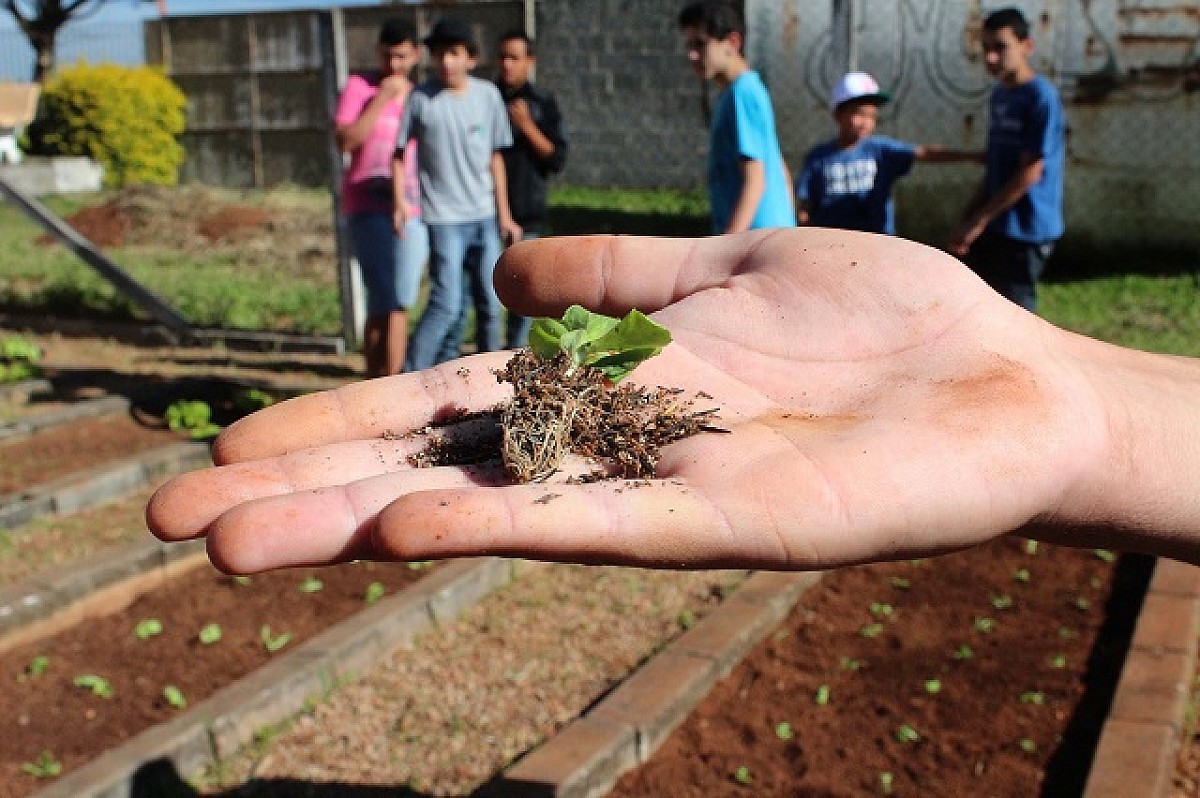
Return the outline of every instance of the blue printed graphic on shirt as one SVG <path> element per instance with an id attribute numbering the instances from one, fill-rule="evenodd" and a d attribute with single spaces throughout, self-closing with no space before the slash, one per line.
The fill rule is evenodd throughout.
<path id="1" fill-rule="evenodd" d="M 995 196 L 1020 168 L 1022 156 L 1043 160 L 1043 175 L 1013 206 L 993 220 L 988 228 L 1009 238 L 1032 243 L 1048 243 L 1061 237 L 1064 227 L 1062 205 L 1065 162 L 1065 115 L 1057 90 L 1045 77 L 1037 76 L 1034 80 L 1016 87 L 997 86 L 992 92 L 989 103 L 986 192 L 988 196 Z"/>
<path id="2" fill-rule="evenodd" d="M 912 144 L 882 136 L 871 136 L 849 148 L 840 149 L 835 140 L 819 145 L 808 153 L 797 186 L 797 198 L 808 203 L 810 223 L 816 226 L 895 234 L 894 207 L 891 192 L 894 182 L 909 172 L 915 159 L 916 149 Z"/>

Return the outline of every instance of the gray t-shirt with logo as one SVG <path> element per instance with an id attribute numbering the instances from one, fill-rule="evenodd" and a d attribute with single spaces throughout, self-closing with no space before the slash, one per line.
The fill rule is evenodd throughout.
<path id="1" fill-rule="evenodd" d="M 414 88 L 407 100 L 398 133 L 398 145 L 401 149 L 410 137 L 417 141 L 417 159 L 422 220 L 428 223 L 452 223 L 476 221 L 496 216 L 494 186 L 490 166 L 493 152 L 512 145 L 512 134 L 505 105 L 495 84 L 469 76 L 466 92 L 453 93 L 435 78 Z"/>

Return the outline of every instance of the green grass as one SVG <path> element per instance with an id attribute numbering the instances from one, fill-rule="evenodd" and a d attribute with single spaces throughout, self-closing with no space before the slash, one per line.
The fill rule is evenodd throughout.
<path id="1" fill-rule="evenodd" d="M 217 246 L 201 252 L 180 252 L 163 247 L 129 246 L 109 251 L 115 261 L 177 307 L 186 318 L 200 325 L 332 334 L 340 333 L 340 305 L 335 280 L 285 262 L 249 267 L 236 248 Z M 1103 276 L 1050 281 L 1041 287 L 1042 314 L 1053 323 L 1090 336 L 1136 348 L 1178 354 L 1200 355 L 1200 265 L 1199 261 L 1154 275 L 1142 267 L 1129 267 L 1129 273 L 1116 273 L 1116 268 L 1097 270 Z M 34 243 L 41 231 L 12 206 L 0 203 L 0 309 L 27 313 L 139 318 L 139 311 L 65 248 Z M 708 203 L 703 191 L 600 189 L 557 187 L 551 191 L 549 233 L 558 235 L 603 232 L 672 236 L 708 234 Z M 324 192 L 288 187 L 263 194 L 230 194 L 238 204 L 269 202 L 276 210 L 294 208 L 320 213 L 329 199 Z M 110 198 L 109 194 L 46 199 L 45 205 L 64 216 Z M 262 263 L 261 253 L 253 262 Z"/>

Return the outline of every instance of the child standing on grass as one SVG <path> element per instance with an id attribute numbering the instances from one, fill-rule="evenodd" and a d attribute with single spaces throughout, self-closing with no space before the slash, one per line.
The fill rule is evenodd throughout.
<path id="1" fill-rule="evenodd" d="M 888 137 L 874 135 L 878 120 L 879 108 L 890 100 L 890 96 L 881 90 L 874 78 L 865 72 L 851 72 L 844 76 L 832 90 L 830 105 L 838 130 L 836 138 L 815 147 L 808 152 L 797 183 L 798 219 L 800 224 L 895 235 L 895 226 L 892 187 L 897 180 L 909 173 L 914 161 L 946 162 L 982 160 L 982 153 L 949 151 L 933 145 L 915 145 Z"/>
<path id="2" fill-rule="evenodd" d="M 342 185 L 343 205 L 353 249 L 361 270 L 366 295 L 367 315 L 363 330 L 367 378 L 399 373 L 404 362 L 408 335 L 408 309 L 415 303 L 428 254 L 428 241 L 417 204 L 417 179 L 414 159 L 410 151 L 409 168 L 396 175 L 393 186 L 392 158 L 400 120 L 413 85 L 408 78 L 419 56 L 416 29 L 399 19 L 388 19 L 380 28 L 378 43 L 379 71 L 349 76 L 335 114 L 336 138 L 340 149 L 351 157 Z M 399 238 L 393 228 L 394 203 L 402 203 L 407 211 L 403 235 Z"/>
<path id="3" fill-rule="evenodd" d="M 453 17 L 439 20 L 425 39 L 435 76 L 412 91 L 399 127 L 392 172 L 402 175 L 408 157 L 403 146 L 411 139 L 417 142 L 417 167 L 420 190 L 420 212 L 428 230 L 430 245 L 430 293 L 428 303 L 411 337 L 404 367 L 406 371 L 422 370 L 456 355 L 458 348 L 465 293 L 469 289 L 476 312 L 476 339 L 479 352 L 500 350 L 502 313 L 492 282 L 493 269 L 502 250 L 501 235 L 520 241 L 521 231 L 509 212 L 504 163 L 499 150 L 512 145 L 512 136 L 505 105 L 495 85 L 471 76 L 479 52 L 469 25 Z M 403 231 L 409 218 L 405 206 L 397 201 L 395 230 Z"/>

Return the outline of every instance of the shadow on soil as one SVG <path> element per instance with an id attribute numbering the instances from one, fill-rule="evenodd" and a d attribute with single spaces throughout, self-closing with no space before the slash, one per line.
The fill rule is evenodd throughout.
<path id="1" fill-rule="evenodd" d="M 1145 555 L 1123 555 L 1115 568 L 1113 589 L 1105 606 L 1105 621 L 1086 665 L 1085 692 L 1065 730 L 1062 742 L 1046 765 L 1045 777 L 1040 795 L 1044 798 L 1065 798 L 1083 794 L 1103 725 L 1109 712 L 1123 664 L 1126 659 L 1141 606 L 1154 569 L 1155 559 Z"/>
<path id="2" fill-rule="evenodd" d="M 244 784 L 223 792 L 199 792 L 181 777 L 171 761 L 164 759 L 145 764 L 134 774 L 128 795 L 132 798 L 198 798 L 202 795 L 211 798 L 432 798 L 432 794 L 413 790 L 404 786 L 364 785 L 341 782 L 316 782 L 285 778 L 273 779 L 253 779 Z M 469 795 L 457 798 L 551 798 L 558 793 L 553 785 L 512 782 L 498 777 Z"/>

